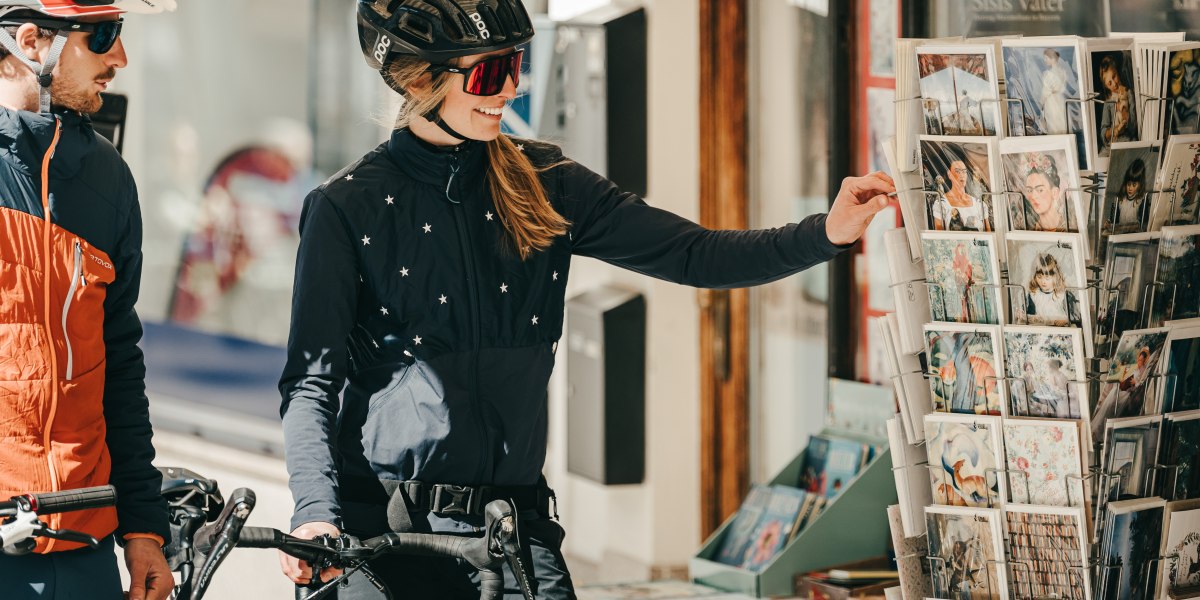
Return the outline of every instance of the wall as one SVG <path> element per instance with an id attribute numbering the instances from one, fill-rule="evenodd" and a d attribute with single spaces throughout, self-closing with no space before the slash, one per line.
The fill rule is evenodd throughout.
<path id="1" fill-rule="evenodd" d="M 606 488 L 566 473 L 565 449 L 565 369 L 560 366 L 551 382 L 551 455 L 547 473 L 558 492 L 568 552 L 586 560 L 611 562 L 626 558 L 651 567 L 683 566 L 699 544 L 699 388 L 697 295 L 693 289 L 658 281 L 592 260 L 576 258 L 568 291 L 570 296 L 600 283 L 613 283 L 637 290 L 646 296 L 648 311 L 647 360 L 647 448 L 645 484 Z M 646 0 L 649 43 L 649 168 L 647 202 L 694 220 L 698 219 L 699 177 L 698 133 L 699 113 L 698 9 L 695 0 Z"/>

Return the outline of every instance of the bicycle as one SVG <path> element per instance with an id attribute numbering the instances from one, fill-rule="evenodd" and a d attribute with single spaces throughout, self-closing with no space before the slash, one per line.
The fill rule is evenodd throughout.
<path id="1" fill-rule="evenodd" d="M 327 582 L 314 581 L 308 586 L 297 586 L 297 599 L 318 600 L 328 597 L 343 581 L 359 571 L 388 599 L 392 593 L 368 565 L 373 560 L 388 553 L 463 559 L 479 571 L 481 600 L 496 600 L 504 596 L 503 564 L 508 564 L 526 600 L 535 600 L 525 566 L 522 562 L 516 511 L 507 500 L 494 500 L 485 507 L 484 535 L 480 537 L 417 533 L 389 533 L 365 540 L 347 534 L 300 539 L 273 528 L 244 526 L 257 501 L 254 492 L 246 487 L 235 490 L 227 501 L 222 498 L 216 483 L 184 469 L 159 469 L 174 476 L 169 481 L 165 476 L 163 487 L 172 511 L 173 539 L 169 547 L 168 560 L 182 577 L 173 597 L 179 600 L 202 600 L 216 571 L 235 547 L 277 549 L 309 563 L 316 574 L 328 567 L 341 568 L 343 573 Z"/>
<path id="2" fill-rule="evenodd" d="M 0 550 L 7 555 L 23 555 L 34 551 L 37 536 L 84 544 L 95 549 L 100 542 L 90 534 L 66 529 L 53 529 L 37 518 L 44 515 L 114 506 L 116 501 L 116 491 L 112 485 L 102 486 L 36 494 L 26 494 L 13 497 L 7 501 L 0 502 Z"/>

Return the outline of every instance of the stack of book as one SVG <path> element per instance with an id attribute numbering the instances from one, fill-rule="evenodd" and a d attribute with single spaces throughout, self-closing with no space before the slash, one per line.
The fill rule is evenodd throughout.
<path id="1" fill-rule="evenodd" d="M 811 436 L 806 454 L 802 475 L 796 486 L 774 485 L 754 485 L 738 510 L 720 543 L 716 558 L 720 562 L 758 572 L 773 560 L 775 556 L 831 503 L 877 453 L 874 447 L 856 440 L 824 434 Z"/>
<path id="2" fill-rule="evenodd" d="M 897 545 L 924 533 L 927 569 L 900 570 L 930 580 L 933 598 L 1180 598 L 1200 595 L 1200 374 L 1200 86 L 1187 84 L 1188 73 L 1200 69 L 1200 43 L 1184 42 L 1182 34 L 1119 34 L 1107 38 L 1043 37 L 897 41 L 897 136 L 884 142 L 883 152 L 897 186 L 904 227 L 884 234 L 897 311 L 877 321 L 899 410 L 889 430 L 900 507 L 895 512 Z"/>

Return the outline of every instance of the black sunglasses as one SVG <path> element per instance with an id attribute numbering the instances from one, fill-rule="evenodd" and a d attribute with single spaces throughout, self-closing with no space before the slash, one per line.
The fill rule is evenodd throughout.
<path id="1" fill-rule="evenodd" d="M 29 23 L 43 28 L 71 32 L 84 32 L 89 34 L 87 46 L 91 52 L 102 55 L 108 53 L 114 46 L 122 31 L 123 23 L 122 19 L 93 22 L 83 22 L 65 19 L 39 18 L 30 18 L 26 19 L 0 21 L 0 25 L 21 25 L 25 23 Z"/>
<path id="2" fill-rule="evenodd" d="M 467 68 L 459 68 L 446 65 L 433 65 L 426 70 L 431 73 L 450 72 L 464 75 L 463 91 L 469 94 L 479 96 L 490 96 L 498 94 L 503 90 L 507 78 L 512 77 L 514 87 L 519 85 L 520 72 L 524 50 L 518 50 L 514 52 L 484 59 Z"/>

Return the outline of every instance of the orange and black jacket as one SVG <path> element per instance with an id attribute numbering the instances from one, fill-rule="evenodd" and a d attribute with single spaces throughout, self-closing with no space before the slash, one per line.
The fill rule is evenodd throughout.
<path id="1" fill-rule="evenodd" d="M 118 538 L 169 536 L 166 506 L 159 492 L 161 476 L 151 464 L 154 456 L 145 390 L 143 354 L 137 345 L 143 331 L 134 307 L 140 286 L 142 226 L 135 185 L 129 169 L 112 145 L 94 132 L 88 119 L 74 113 L 40 114 L 0 108 L 0 499 L 22 494 L 113 484 L 119 493 L 117 507 L 42 517 L 54 528 L 78 529 L 100 539 L 116 531 Z M 65 542 L 40 539 L 38 553 L 79 547 Z"/>

